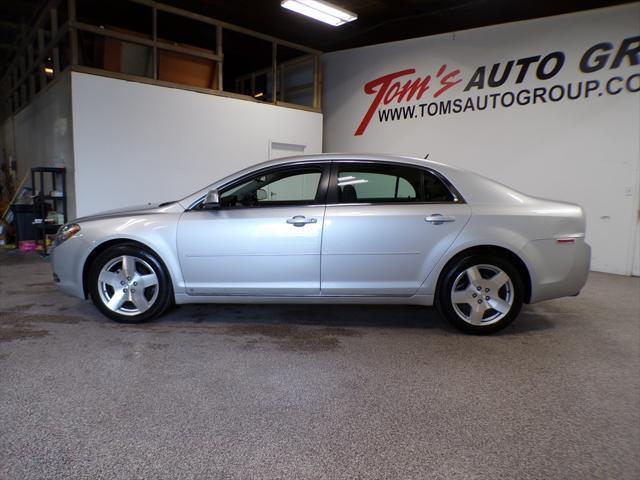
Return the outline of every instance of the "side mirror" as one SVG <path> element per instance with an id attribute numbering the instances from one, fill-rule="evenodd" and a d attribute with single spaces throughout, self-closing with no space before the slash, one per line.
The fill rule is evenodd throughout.
<path id="1" fill-rule="evenodd" d="M 207 208 L 211 208 L 218 207 L 220 204 L 219 194 L 218 190 L 213 189 L 215 190 L 210 190 L 207 194 L 204 201 L 203 206 Z"/>
<path id="2" fill-rule="evenodd" d="M 266 200 L 268 196 L 266 191 L 263 189 L 258 189 L 256 192 L 257 200 L 260 201 Z"/>

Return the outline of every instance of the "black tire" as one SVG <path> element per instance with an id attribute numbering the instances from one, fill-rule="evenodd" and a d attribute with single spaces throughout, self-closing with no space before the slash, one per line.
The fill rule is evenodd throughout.
<path id="1" fill-rule="evenodd" d="M 94 304 L 105 316 L 118 322 L 134 324 L 145 322 L 162 315 L 173 302 L 173 291 L 171 281 L 167 271 L 160 259 L 153 253 L 137 244 L 123 243 L 109 248 L 98 255 L 91 265 L 88 278 L 90 295 Z M 125 302 L 119 311 L 115 311 L 108 307 L 104 300 L 111 294 L 112 299 L 115 293 L 114 288 L 100 281 L 100 274 L 104 267 L 115 262 L 122 256 L 134 259 L 136 274 L 141 275 L 153 273 L 156 277 L 157 285 L 142 288 L 138 293 L 138 297 L 141 291 L 150 306 L 136 314 L 137 306 L 129 302 Z M 124 265 L 116 265 L 106 273 L 113 273 L 117 275 L 124 275 Z M 128 287 L 133 293 L 137 287 L 137 281 L 136 286 L 123 283 L 123 292 Z M 126 308 L 130 310 L 126 313 L 120 313 Z M 126 278 L 122 278 L 122 282 L 127 282 Z"/>
<path id="2" fill-rule="evenodd" d="M 497 255 L 485 254 L 472 254 L 456 259 L 447 266 L 441 277 L 436 298 L 436 305 L 440 312 L 453 326 L 467 333 L 480 335 L 493 333 L 506 327 L 517 317 L 522 307 L 524 296 L 523 282 L 520 274 L 511 262 Z M 506 283 L 500 288 L 497 295 L 490 289 L 494 286 L 490 280 L 505 277 L 493 277 L 498 274 L 492 268 L 504 272 L 508 277 L 510 284 Z M 452 298 L 455 283 L 457 293 L 467 296 L 473 295 L 473 300 L 454 304 Z M 472 267 L 476 267 L 475 271 L 480 273 L 481 278 L 474 282 L 470 282 L 468 272 Z M 472 324 L 473 311 L 476 307 L 483 317 Z M 490 304 L 498 306 L 504 311 L 499 311 L 492 308 Z M 482 308 L 487 309 L 484 313 L 480 312 Z M 498 305 L 496 301 L 503 301 Z M 510 308 L 504 308 L 510 304 Z"/>

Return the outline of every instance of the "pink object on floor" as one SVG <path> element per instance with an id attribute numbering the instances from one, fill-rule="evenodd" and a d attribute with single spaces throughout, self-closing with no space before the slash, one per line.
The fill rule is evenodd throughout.
<path id="1" fill-rule="evenodd" d="M 36 242 L 34 241 L 20 241 L 19 244 L 19 250 L 23 252 L 28 252 L 35 251 L 36 249 Z"/>

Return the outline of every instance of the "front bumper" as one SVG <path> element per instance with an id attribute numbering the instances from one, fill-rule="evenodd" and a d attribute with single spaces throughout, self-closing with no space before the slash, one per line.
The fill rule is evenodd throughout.
<path id="1" fill-rule="evenodd" d="M 87 250 L 85 241 L 82 236 L 76 236 L 69 239 L 60 245 L 56 246 L 51 253 L 51 266 L 53 271 L 54 281 L 60 287 L 62 291 L 72 296 L 81 298 L 85 298 L 83 283 L 83 268 Z"/>

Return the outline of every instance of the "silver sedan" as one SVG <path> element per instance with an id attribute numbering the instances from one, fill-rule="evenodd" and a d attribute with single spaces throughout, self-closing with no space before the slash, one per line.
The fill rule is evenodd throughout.
<path id="1" fill-rule="evenodd" d="M 119 322 L 138 323 L 159 316 L 173 303 L 335 303 L 436 305 L 444 316 L 457 327 L 469 333 L 491 333 L 506 326 L 519 314 L 522 304 L 578 294 L 586 281 L 590 262 L 590 248 L 585 242 L 585 215 L 580 206 L 532 197 L 476 174 L 439 163 L 414 158 L 378 155 L 327 154 L 274 160 L 240 171 L 180 200 L 81 218 L 59 229 L 52 255 L 54 278 L 67 294 L 91 299 L 102 313 Z"/>

